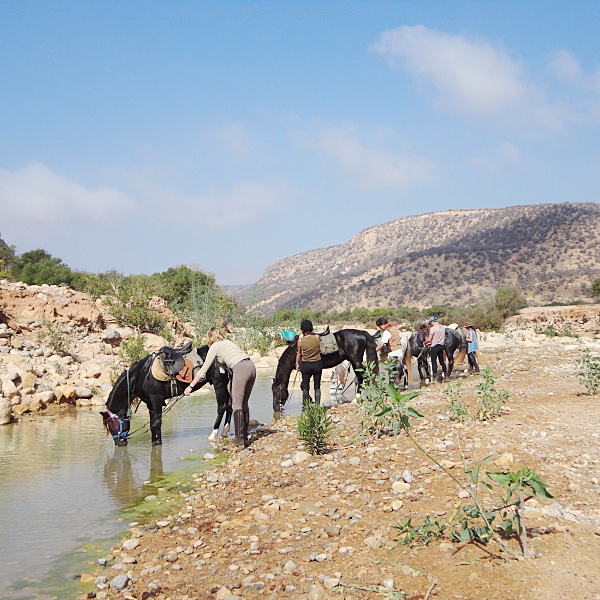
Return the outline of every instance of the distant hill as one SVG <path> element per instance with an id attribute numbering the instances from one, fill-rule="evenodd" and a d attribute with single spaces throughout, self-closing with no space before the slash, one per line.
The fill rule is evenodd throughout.
<path id="1" fill-rule="evenodd" d="M 463 305 L 481 301 L 501 286 L 520 286 L 531 304 L 545 304 L 554 301 L 568 302 L 590 296 L 590 280 L 600 275 L 600 205 L 596 203 L 566 203 L 517 206 L 507 208 L 440 212 L 408 217 L 365 229 L 344 244 L 310 251 L 281 260 L 270 266 L 256 284 L 229 290 L 243 304 L 256 306 L 263 314 L 282 308 L 310 307 L 316 309 L 339 310 L 360 307 L 372 308 L 404 305 L 422 308 L 440 304 Z"/>

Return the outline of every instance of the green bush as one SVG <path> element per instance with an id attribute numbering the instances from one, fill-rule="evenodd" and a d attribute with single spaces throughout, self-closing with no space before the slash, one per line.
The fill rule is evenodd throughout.
<path id="1" fill-rule="evenodd" d="M 137 333 L 127 339 L 122 341 L 119 351 L 119 356 L 130 366 L 144 358 L 148 353 L 145 347 L 145 341 L 143 335 L 139 333 Z"/>
<path id="2" fill-rule="evenodd" d="M 332 429 L 333 425 L 332 421 L 324 407 L 315 405 L 309 401 L 305 404 L 302 415 L 298 417 L 297 426 L 297 435 L 307 452 L 314 455 L 324 454 L 327 450 L 328 445 L 327 441 Z"/>
<path id="3" fill-rule="evenodd" d="M 595 395 L 600 393 L 600 358 L 592 356 L 589 349 L 586 349 L 577 362 L 576 368 L 577 366 L 576 374 L 579 378 L 580 383 L 586 387 L 590 395 Z"/>

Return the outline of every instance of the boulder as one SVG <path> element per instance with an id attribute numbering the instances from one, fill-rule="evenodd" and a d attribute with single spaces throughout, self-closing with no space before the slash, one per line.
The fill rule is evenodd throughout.
<path id="1" fill-rule="evenodd" d="M 9 399 L 4 397 L 0 397 L 0 425 L 6 424 L 10 423 L 12 416 L 12 405 Z"/>
<path id="2" fill-rule="evenodd" d="M 76 394 L 77 398 L 82 399 L 88 399 L 92 398 L 93 395 L 92 390 L 86 387 L 76 387 Z"/>
<path id="3" fill-rule="evenodd" d="M 32 371 L 21 371 L 20 375 L 21 379 L 21 384 L 23 388 L 34 388 L 37 378 L 37 374 Z"/>
<path id="4" fill-rule="evenodd" d="M 122 338 L 121 334 L 117 331 L 109 328 L 104 331 L 103 340 L 108 343 L 115 346 L 120 345 Z"/>
<path id="5" fill-rule="evenodd" d="M 2 380 L 2 392 L 8 399 L 20 396 L 17 387 L 13 381 L 9 379 Z"/>
<path id="6" fill-rule="evenodd" d="M 54 402 L 56 398 L 54 391 L 39 391 L 31 402 L 38 401 L 42 404 L 48 404 Z"/>
<path id="7" fill-rule="evenodd" d="M 160 336 L 154 334 L 148 333 L 143 333 L 142 335 L 145 341 L 145 347 L 149 354 L 150 353 L 159 350 L 164 346 L 168 346 L 166 339 Z"/>
<path id="8" fill-rule="evenodd" d="M 76 393 L 76 389 L 74 386 L 66 385 L 60 385 L 55 387 L 54 392 L 58 403 L 71 403 L 75 402 L 77 396 Z"/>

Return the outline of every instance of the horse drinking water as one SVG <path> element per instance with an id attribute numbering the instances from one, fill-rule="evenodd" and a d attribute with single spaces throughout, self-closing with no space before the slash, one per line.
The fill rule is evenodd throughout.
<path id="1" fill-rule="evenodd" d="M 378 360 L 375 341 L 372 336 L 366 331 L 354 329 L 345 329 L 334 333 L 338 348 L 335 352 L 322 355 L 323 368 L 332 368 L 347 360 L 351 363 L 356 375 L 358 392 L 360 390 L 364 378 L 362 373 L 365 351 L 367 361 L 374 363 L 376 371 L 378 367 Z M 283 353 L 278 363 L 275 376 L 272 383 L 273 401 L 273 409 L 280 412 L 289 397 L 288 385 L 291 373 L 295 366 L 297 351 L 298 337 L 296 337 Z"/>
<path id="2" fill-rule="evenodd" d="M 122 373 L 116 381 L 109 395 L 106 405 L 107 410 L 101 412 L 104 425 L 113 438 L 115 446 L 126 446 L 130 429 L 131 407 L 133 399 L 138 398 L 147 405 L 150 417 L 149 423 L 153 445 L 162 444 L 161 431 L 163 410 L 166 399 L 182 395 L 188 383 L 175 378 L 183 366 L 183 356 L 191 350 L 191 341 L 187 345 L 177 349 L 166 347 L 133 364 L 130 368 Z M 218 406 L 218 413 L 210 439 L 216 438 L 222 418 L 226 415 L 223 435 L 228 432 L 232 412 L 231 399 L 228 388 L 229 377 L 226 372 L 222 373 L 216 359 L 207 373 L 206 379 L 194 387 L 194 391 L 201 388 L 206 383 L 211 383 L 214 388 Z M 168 377 L 157 379 L 153 373 L 153 364 L 157 356 L 161 361 L 161 366 Z M 208 354 L 208 346 L 202 346 L 195 351 L 203 362 Z"/>

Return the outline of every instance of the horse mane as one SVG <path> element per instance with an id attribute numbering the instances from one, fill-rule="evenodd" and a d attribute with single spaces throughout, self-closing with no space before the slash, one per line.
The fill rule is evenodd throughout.
<path id="1" fill-rule="evenodd" d="M 293 366 L 292 361 L 295 361 L 295 357 L 297 350 L 297 341 L 295 341 L 287 347 L 282 354 L 278 362 L 274 379 L 275 382 L 283 382 L 287 371 L 289 370 L 288 377 L 291 372 L 290 366 Z"/>

